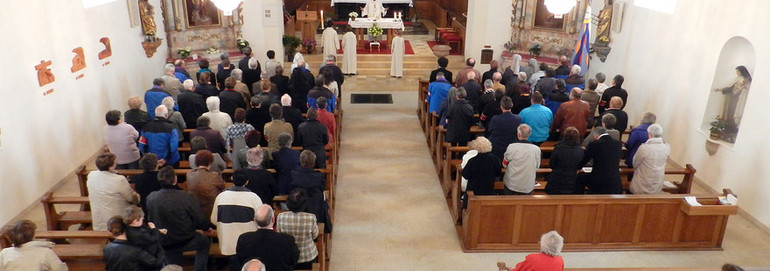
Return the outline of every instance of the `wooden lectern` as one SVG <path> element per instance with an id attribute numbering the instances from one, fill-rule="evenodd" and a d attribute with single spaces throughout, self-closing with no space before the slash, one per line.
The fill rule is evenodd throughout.
<path id="1" fill-rule="evenodd" d="M 316 25 L 319 19 L 316 11 L 297 11 L 297 22 L 301 27 L 302 39 L 315 39 L 315 33 Z"/>

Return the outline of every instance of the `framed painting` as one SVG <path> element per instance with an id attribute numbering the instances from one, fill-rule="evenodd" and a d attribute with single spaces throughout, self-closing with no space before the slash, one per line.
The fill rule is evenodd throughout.
<path id="1" fill-rule="evenodd" d="M 217 27 L 222 25 L 222 20 L 220 10 L 209 0 L 183 0 L 186 22 L 188 28 L 213 27 Z"/>
<path id="2" fill-rule="evenodd" d="M 533 23 L 533 27 L 535 28 L 547 30 L 560 31 L 564 30 L 564 17 L 556 18 L 554 14 L 550 13 L 544 3 L 546 0 L 537 0 L 534 17 Z"/>

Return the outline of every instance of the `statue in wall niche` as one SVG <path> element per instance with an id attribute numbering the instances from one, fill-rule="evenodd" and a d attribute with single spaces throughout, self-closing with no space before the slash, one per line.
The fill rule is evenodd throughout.
<path id="1" fill-rule="evenodd" d="M 611 49 L 608 45 L 609 45 L 610 40 L 609 36 L 613 10 L 613 0 L 605 0 L 605 5 L 603 9 L 599 13 L 596 33 L 596 37 L 594 43 L 592 44 L 593 50 L 603 63 L 605 61 Z"/>
<path id="2" fill-rule="evenodd" d="M 138 4 L 139 8 L 142 28 L 147 41 L 154 41 L 157 30 L 154 18 L 154 7 L 146 0 L 139 0 Z"/>
<path id="3" fill-rule="evenodd" d="M 739 124 L 736 120 L 736 113 L 741 95 L 748 92 L 751 84 L 752 78 L 750 74 L 745 66 L 739 66 L 735 69 L 737 77 L 726 87 L 716 89 L 715 92 L 720 92 L 724 95 L 724 99 L 722 107 L 721 116 L 722 120 L 726 122 L 726 126 L 724 131 L 725 135 L 724 138 L 729 142 L 734 142 L 735 136 L 737 133 Z"/>

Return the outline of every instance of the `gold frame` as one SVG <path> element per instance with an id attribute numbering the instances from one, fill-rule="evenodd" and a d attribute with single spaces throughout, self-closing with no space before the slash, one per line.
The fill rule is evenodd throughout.
<path id="1" fill-rule="evenodd" d="M 202 1 L 206 1 L 208 6 L 206 7 L 212 7 L 217 10 L 217 15 L 216 19 L 218 20 L 216 24 L 205 25 L 201 26 L 194 26 L 190 24 L 190 17 L 188 11 L 188 2 L 193 0 L 182 0 L 184 7 L 184 11 L 185 24 L 187 29 L 202 28 L 206 28 L 223 27 L 223 16 L 221 11 L 209 0 L 200 0 Z"/>

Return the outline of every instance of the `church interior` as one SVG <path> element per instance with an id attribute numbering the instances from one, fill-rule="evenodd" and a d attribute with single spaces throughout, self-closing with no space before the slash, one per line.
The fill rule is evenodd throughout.
<path id="1" fill-rule="evenodd" d="M 182 58 L 190 75 L 199 71 L 199 61 L 207 59 L 213 71 L 225 53 L 235 65 L 244 55 L 240 47 L 245 39 L 257 60 L 265 66 L 271 49 L 288 75 L 298 52 L 315 75 L 324 63 L 324 29 L 331 26 L 341 38 L 349 25 L 356 35 L 357 69 L 346 77 L 339 104 L 337 143 L 330 154 L 328 177 L 334 231 L 326 237 L 324 264 L 312 270 L 494 270 L 498 261 L 512 267 L 538 251 L 541 229 L 561 223 L 556 230 L 565 235 L 564 267 L 569 270 L 718 270 L 728 262 L 751 270 L 770 270 L 770 196 L 770 166 L 770 146 L 760 146 L 769 130 L 757 101 L 768 95 L 760 91 L 770 86 L 768 66 L 770 39 L 763 27 L 770 0 L 717 1 L 713 0 L 381 0 L 386 10 L 373 24 L 383 26 L 373 35 L 371 18 L 363 18 L 366 0 L 58 0 L 9 1 L 1 11 L 4 59 L 3 78 L 21 85 L 0 89 L 0 189 L 0 227 L 26 218 L 36 223 L 39 231 L 52 231 L 48 207 L 40 201 L 46 196 L 66 198 L 84 196 L 79 173 L 95 170 L 94 160 L 106 149 L 104 114 L 110 110 L 127 111 L 129 96 L 142 96 L 164 72 L 164 65 Z M 457 185 L 448 149 L 437 143 L 425 100 L 429 76 L 439 56 L 449 59 L 448 69 L 456 74 L 466 67 L 466 58 L 475 58 L 477 71 L 489 71 L 491 60 L 500 63 L 500 71 L 512 66 L 525 68 L 530 58 L 556 68 L 562 55 L 572 58 L 581 48 L 585 53 L 584 77 L 623 75 L 628 96 L 628 125 L 639 125 L 645 112 L 653 112 L 665 132 L 663 138 L 671 147 L 666 169 L 693 167 L 685 193 L 705 199 L 703 209 L 687 205 L 682 194 L 658 195 L 657 201 L 644 206 L 637 195 L 613 195 L 596 200 L 631 199 L 619 207 L 598 207 L 589 216 L 558 204 L 548 212 L 564 212 L 551 222 L 526 220 L 538 216 L 513 205 L 498 217 L 490 213 L 468 215 L 458 208 L 451 187 Z M 731 106 L 720 90 L 734 81 L 736 66 L 744 66 L 751 75 L 750 90 L 736 96 Z M 105 269 L 101 257 L 75 256 L 63 259 L 71 271 Z M 394 76 L 391 66 L 397 47 L 390 44 L 396 31 L 405 38 L 399 76 Z M 357 103 L 355 94 L 388 94 L 392 103 Z M 738 197 L 737 206 L 720 206 L 715 201 L 725 188 Z M 469 231 L 471 219 L 487 220 L 486 225 L 512 223 Z M 553 14 L 548 3 L 569 3 L 563 14 Z M 61 204 L 58 212 L 84 211 L 79 204 Z M 569 239 L 578 232 L 597 237 L 582 243 Z M 611 215 L 631 212 L 632 222 L 608 219 Z M 94 240 L 70 239 L 59 244 L 94 244 Z M 343 66 L 344 49 L 334 50 L 338 66 Z M 601 242 L 627 233 L 632 239 L 605 243 Z M 228 270 L 215 261 L 210 261 L 209 270 Z M 666 175 L 666 181 L 682 182 L 682 175 Z M 83 231 L 77 223 L 59 230 Z M 193 257 L 186 257 L 185 270 L 192 270 Z M 677 219 L 661 222 L 660 217 L 670 213 Z M 567 232 L 567 222 L 584 226 Z M 229 10 L 213 2 L 234 2 Z M 647 228 L 646 220 L 656 220 L 654 229 Z M 583 49 L 580 41 L 585 32 L 589 34 Z M 643 244 L 648 235 L 659 241 Z M 576 194 L 555 199 L 578 199 Z M 507 196 L 489 196 L 503 202 Z"/>

